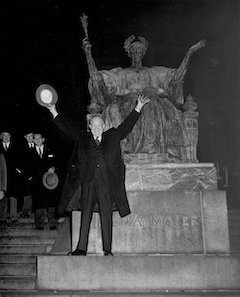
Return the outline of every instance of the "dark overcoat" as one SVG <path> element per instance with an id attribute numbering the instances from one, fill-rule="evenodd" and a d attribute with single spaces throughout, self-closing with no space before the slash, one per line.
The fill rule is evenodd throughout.
<path id="1" fill-rule="evenodd" d="M 96 155 L 92 149 L 91 143 L 93 140 L 93 136 L 91 132 L 87 131 L 77 131 L 71 126 L 69 126 L 62 116 L 59 115 L 53 120 L 57 127 L 65 133 L 75 139 L 75 143 L 62 195 L 58 208 L 58 212 L 61 216 L 63 214 L 72 198 L 78 189 L 80 184 L 89 182 L 93 179 L 96 165 Z M 112 128 L 103 133 L 101 144 L 103 148 L 104 159 L 105 159 L 110 190 L 113 200 L 115 203 L 121 217 L 123 217 L 130 214 L 130 210 L 127 198 L 125 186 L 125 166 L 122 158 L 120 142 L 123 139 L 129 134 L 137 121 L 140 115 L 137 111 L 133 110 L 123 123 L 116 128 Z M 79 197 L 80 201 L 80 210 L 81 208 L 81 197 Z"/>
<path id="2" fill-rule="evenodd" d="M 2 191 L 6 192 L 7 188 L 7 169 L 5 160 L 4 156 L 0 151 L 0 191 Z"/>
<path id="3" fill-rule="evenodd" d="M 4 156 L 7 168 L 7 189 L 6 196 L 9 197 L 13 196 L 14 197 L 19 199 L 22 180 L 21 172 L 20 168 L 19 163 L 20 158 L 19 149 L 16 143 L 14 143 L 10 142 L 10 146 L 6 152 L 3 146 L 2 142 L 0 142 L 0 151 Z"/>
<path id="4" fill-rule="evenodd" d="M 31 176 L 31 188 L 33 200 L 33 209 L 52 207 L 57 207 L 58 202 L 60 194 L 60 185 L 56 188 L 52 190 L 44 187 L 42 180 L 44 173 L 47 172 L 50 167 L 55 166 L 55 171 L 58 175 L 58 170 L 59 164 L 56 156 L 52 150 L 44 144 L 43 156 L 40 158 L 35 147 L 32 153 L 31 160 L 32 164 L 31 165 L 31 170 L 29 167 L 28 175 Z"/>

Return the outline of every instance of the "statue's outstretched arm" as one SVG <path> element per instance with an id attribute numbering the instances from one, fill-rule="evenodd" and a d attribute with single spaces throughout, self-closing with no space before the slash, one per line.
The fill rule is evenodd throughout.
<path id="1" fill-rule="evenodd" d="M 194 52 L 205 46 L 206 42 L 205 40 L 202 40 L 190 47 L 185 56 L 179 68 L 177 69 L 176 70 L 174 75 L 170 81 L 168 85 L 169 90 L 169 99 L 175 104 L 180 105 L 178 104 L 183 104 L 184 100 L 183 89 L 183 82 L 187 69 L 190 59 L 190 58 Z"/>
<path id="2" fill-rule="evenodd" d="M 95 111 L 93 112 L 98 112 L 102 108 L 99 106 L 105 105 L 105 96 L 103 96 L 104 91 L 106 88 L 105 84 L 104 79 L 101 73 L 97 68 L 91 52 L 91 47 L 92 47 L 87 37 L 85 37 L 82 42 L 83 46 L 82 46 L 86 56 L 88 67 L 90 79 L 89 78 L 89 83 L 88 85 L 91 98 L 91 102 L 90 109 Z"/>
<path id="3" fill-rule="evenodd" d="M 82 41 L 82 46 L 83 50 L 85 53 L 90 77 L 88 85 L 89 91 L 91 98 L 91 103 L 88 109 L 91 113 L 97 113 L 101 110 L 102 106 L 107 105 L 108 101 L 107 91 L 104 79 L 102 73 L 97 69 L 96 64 L 93 58 L 91 50 L 92 46 L 89 40 L 88 35 L 88 25 L 87 18 L 88 18 L 84 13 L 80 18 L 85 33 L 85 37 Z"/>
<path id="4" fill-rule="evenodd" d="M 90 77 L 96 76 L 98 72 L 98 70 L 95 63 L 94 59 L 93 59 L 91 50 L 92 46 L 87 37 L 85 37 L 82 42 L 82 47 L 85 53 L 87 61 L 89 73 Z"/>
<path id="5" fill-rule="evenodd" d="M 179 68 L 178 68 L 174 77 L 174 80 L 178 81 L 178 82 L 183 80 L 186 73 L 187 69 L 190 59 L 190 58 L 194 52 L 198 51 L 201 48 L 205 46 L 206 42 L 206 40 L 202 40 L 190 47 L 185 56 Z"/>

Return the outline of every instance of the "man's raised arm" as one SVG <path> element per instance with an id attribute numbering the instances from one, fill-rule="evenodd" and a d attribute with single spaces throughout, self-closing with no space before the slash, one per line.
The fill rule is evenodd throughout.
<path id="1" fill-rule="evenodd" d="M 75 139 L 78 138 L 79 134 L 79 129 L 75 128 L 71 122 L 71 125 L 67 119 L 66 119 L 61 115 L 59 113 L 56 108 L 56 105 L 54 104 L 52 105 L 50 104 L 45 107 L 49 110 L 53 117 L 53 122 L 67 137 L 71 139 Z"/>
<path id="2" fill-rule="evenodd" d="M 148 103 L 150 100 L 149 98 L 144 96 L 145 95 L 139 95 L 137 99 L 137 104 L 135 108 L 125 120 L 123 123 L 118 126 L 117 130 L 120 135 L 120 139 L 123 139 L 130 133 L 138 119 L 140 115 L 140 113 L 144 105 Z"/>

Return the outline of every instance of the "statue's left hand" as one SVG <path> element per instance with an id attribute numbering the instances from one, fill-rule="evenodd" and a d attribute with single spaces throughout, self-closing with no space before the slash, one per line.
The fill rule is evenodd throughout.
<path id="1" fill-rule="evenodd" d="M 190 50 L 195 51 L 196 51 L 205 46 L 206 45 L 206 41 L 207 40 L 203 39 L 201 40 L 197 43 L 193 45 L 190 49 Z"/>
<path id="2" fill-rule="evenodd" d="M 88 38 L 86 36 L 82 41 L 82 47 L 85 52 L 87 52 L 91 51 L 91 48 L 92 46 Z"/>

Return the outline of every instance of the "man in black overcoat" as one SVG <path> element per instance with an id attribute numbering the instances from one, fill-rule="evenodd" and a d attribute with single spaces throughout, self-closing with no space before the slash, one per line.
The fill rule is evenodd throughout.
<path id="1" fill-rule="evenodd" d="M 21 167 L 23 174 L 23 179 L 21 191 L 22 201 L 22 208 L 20 213 L 22 217 L 26 218 L 30 217 L 30 215 L 32 211 L 32 203 L 31 184 L 31 180 L 29 180 L 29 176 L 30 178 L 32 173 L 31 174 L 32 165 L 34 164 L 34 160 L 33 158 L 35 150 L 35 145 L 33 140 L 34 134 L 30 129 L 25 131 L 24 136 L 25 140 L 21 147 Z"/>
<path id="2" fill-rule="evenodd" d="M 29 179 L 31 182 L 31 189 L 33 201 L 33 208 L 35 212 L 35 225 L 38 230 L 43 230 L 44 228 L 46 216 L 48 218 L 48 222 L 50 230 L 54 230 L 57 229 L 58 222 L 55 211 L 58 203 L 60 193 L 59 191 L 59 187 L 52 189 L 46 188 L 43 183 L 43 175 L 47 172 L 51 174 L 58 172 L 59 166 L 57 157 L 53 150 L 46 145 L 45 139 L 41 133 L 34 133 L 34 140 L 35 146 L 32 152 L 31 163 L 32 161 L 31 169 L 29 173 Z"/>
<path id="3" fill-rule="evenodd" d="M 22 179 L 22 173 L 19 165 L 20 155 L 20 151 L 19 147 L 16 142 L 12 141 L 12 137 L 11 133 L 7 130 L 8 131 L 2 131 L 0 135 L 0 150 L 3 154 L 6 162 L 7 170 L 7 188 L 6 197 L 9 203 L 9 218 L 10 222 L 17 222 L 18 213 L 17 212 L 17 207 L 18 201 L 20 194 L 20 190 Z"/>
<path id="4" fill-rule="evenodd" d="M 65 133 L 75 139 L 75 144 L 61 200 L 58 207 L 59 214 L 62 214 L 75 193 L 81 184 L 82 191 L 80 199 L 80 208 L 82 212 L 81 221 L 79 242 L 75 251 L 70 254 L 75 255 L 86 255 L 88 242 L 88 237 L 93 210 L 96 204 L 98 205 L 100 216 L 103 244 L 104 255 L 112 255 L 111 249 L 112 247 L 112 217 L 113 205 L 115 204 L 121 217 L 129 215 L 130 211 L 125 188 L 125 168 L 122 158 L 120 141 L 126 137 L 130 132 L 139 118 L 142 107 L 149 102 L 149 98 L 139 95 L 135 109 L 131 112 L 124 122 L 117 127 L 104 131 L 104 122 L 100 116 L 94 116 L 90 121 L 89 127 L 91 131 L 78 131 L 73 129 L 62 116 L 58 114 L 55 105 L 49 105 L 48 107 L 54 118 L 54 124 Z"/>

